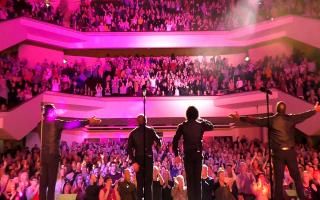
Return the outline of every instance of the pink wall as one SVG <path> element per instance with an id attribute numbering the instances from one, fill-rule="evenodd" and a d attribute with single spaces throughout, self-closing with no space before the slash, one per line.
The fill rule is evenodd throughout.
<path id="1" fill-rule="evenodd" d="M 26 32 L 25 27 L 20 25 L 20 19 L 14 19 L 12 20 L 4 21 L 0 23 L 0 51 L 2 51 L 15 45 L 18 44 L 23 41 L 26 40 Z"/>
<path id="2" fill-rule="evenodd" d="M 147 97 L 146 112 L 149 117 L 178 117 L 185 116 L 185 111 L 189 105 L 193 105 L 198 108 L 201 116 L 211 117 L 216 116 L 224 116 L 236 110 L 243 114 L 247 114 L 259 112 L 265 112 L 266 108 L 264 104 L 265 95 L 260 92 L 247 92 L 249 93 L 220 96 L 213 96 L 161 97 Z M 89 117 L 93 115 L 103 118 L 133 118 L 143 112 L 143 102 L 141 97 L 124 97 L 120 98 L 114 97 L 102 98 L 96 97 L 78 96 L 51 92 L 47 92 L 44 96 L 43 102 L 47 102 L 54 103 L 59 110 L 61 110 L 61 114 L 66 117 L 76 117 L 80 116 L 85 117 Z M 275 99 L 277 97 L 277 93 L 275 92 L 271 99 Z M 259 105 L 258 110 L 257 105 Z"/>
<path id="3" fill-rule="evenodd" d="M 295 40 L 300 41 L 314 47 L 320 47 L 319 28 L 320 30 L 320 20 L 311 18 L 303 17 L 294 17 L 294 22 L 287 31 L 288 32 L 287 34 L 291 36 L 289 37 Z"/>
<path id="4" fill-rule="evenodd" d="M 285 42 L 277 42 L 269 44 L 253 48 L 248 49 L 248 53 L 252 61 L 256 61 L 262 59 L 266 56 L 271 56 L 273 57 L 280 56 L 284 55 L 289 56 L 292 54 L 292 49 L 293 51 L 292 45 L 289 44 Z"/>
<path id="5" fill-rule="evenodd" d="M 46 48 L 33 45 L 25 44 L 21 44 L 19 47 L 19 52 L 18 50 L 19 55 L 18 55 L 20 59 L 27 59 L 28 61 L 28 67 L 34 67 L 38 61 L 39 62 L 41 63 L 45 60 L 47 60 L 50 64 L 51 62 L 58 63 L 62 63 L 64 56 L 64 55 L 63 51 Z"/>
<path id="6" fill-rule="evenodd" d="M 313 109 L 314 105 L 311 105 L 311 104 L 297 98 L 295 98 L 295 101 L 292 101 L 292 96 L 289 95 L 284 93 L 280 93 L 279 96 L 279 100 L 286 102 L 290 102 L 287 106 L 287 112 L 290 113 L 300 113 L 309 110 Z M 317 114 L 308 119 L 301 123 L 296 126 L 297 128 L 310 135 L 320 135 L 320 113 L 317 113 Z"/>
<path id="7" fill-rule="evenodd" d="M 142 98 L 138 97 L 128 97 L 118 98 L 114 97 L 106 98 L 79 96 L 50 92 L 48 92 L 43 95 L 38 96 L 32 100 L 27 102 L 10 112 L 0 112 L 0 138 L 8 137 L 19 140 L 25 136 L 35 127 L 40 120 L 40 106 L 42 102 L 50 103 L 54 103 L 57 108 L 58 115 L 62 117 L 81 118 L 88 118 L 94 115 L 100 118 L 134 118 L 139 114 L 143 112 Z M 259 92 L 251 92 L 239 94 L 216 97 L 207 96 L 197 97 L 147 97 L 146 111 L 147 117 L 181 117 L 185 116 L 185 111 L 188 106 L 195 105 L 199 110 L 201 117 L 213 117 L 226 116 L 230 113 L 237 111 L 242 115 L 266 113 L 265 97 L 263 93 Z M 274 90 L 271 99 L 271 104 L 270 111 L 274 113 L 274 108 L 277 101 L 282 100 L 288 103 L 288 111 L 293 113 L 302 112 L 313 107 L 310 104 L 276 90 Z M 309 135 L 320 135 L 320 127 L 319 123 L 320 118 L 320 114 L 318 114 L 298 126 L 301 130 Z"/>
<path id="8" fill-rule="evenodd" d="M 89 133 L 81 129 L 79 130 L 64 130 L 61 137 L 61 141 L 66 141 L 70 146 L 74 142 L 82 143 L 85 139 L 90 138 L 97 138 L 101 139 L 110 138 L 114 139 L 121 138 L 128 138 L 129 132 L 91 132 Z M 258 139 L 262 140 L 266 143 L 266 137 L 263 137 L 263 129 L 255 127 L 249 127 L 247 128 L 237 128 L 226 130 L 216 130 L 205 133 L 204 137 L 227 136 L 232 136 L 234 140 L 238 137 L 246 136 L 249 140 Z M 26 136 L 26 146 L 32 147 L 36 144 L 40 145 L 40 139 L 38 133 L 32 132 Z M 171 141 L 176 131 L 171 131 L 169 132 L 164 132 L 165 141 Z"/>
<path id="9" fill-rule="evenodd" d="M 24 103 L 20 106 L 9 112 L 0 112 L 0 121 L 4 120 L 0 127 L 0 133 L 6 133 L 6 136 L 8 136 L 13 139 L 18 140 L 22 139 L 24 137 L 33 129 L 34 129 L 40 120 L 41 116 L 41 106 L 40 106 L 43 99 L 43 95 L 39 95 L 31 100 Z"/>
<path id="10" fill-rule="evenodd" d="M 84 139 L 91 138 L 98 138 L 102 139 L 109 138 L 115 139 L 120 138 L 128 138 L 129 132 L 88 132 L 81 130 L 64 130 L 62 134 L 61 141 L 65 141 L 69 144 L 76 142 L 80 143 L 84 141 Z M 244 136 L 251 140 L 255 139 L 259 139 L 265 141 L 263 135 L 263 129 L 255 127 L 249 127 L 247 128 L 237 128 L 226 130 L 216 130 L 205 133 L 204 137 L 227 136 L 232 136 L 234 140 L 235 138 Z M 27 146 L 31 147 L 35 144 L 40 144 L 40 141 L 38 135 L 32 133 L 27 136 Z M 171 131 L 167 132 L 163 132 L 166 141 L 171 141 L 176 131 Z"/>

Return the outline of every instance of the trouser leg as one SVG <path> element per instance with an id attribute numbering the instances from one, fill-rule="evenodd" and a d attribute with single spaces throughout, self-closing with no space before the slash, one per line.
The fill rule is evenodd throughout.
<path id="1" fill-rule="evenodd" d="M 286 157 L 287 163 L 287 164 L 290 175 L 294 181 L 295 183 L 297 193 L 300 200 L 303 200 L 304 198 L 304 194 L 303 187 L 301 179 L 301 176 L 299 172 L 298 165 L 296 158 L 296 152 L 293 150 L 289 150 Z"/>
<path id="2" fill-rule="evenodd" d="M 57 177 L 59 165 L 60 160 L 60 156 L 59 155 L 56 155 L 52 156 L 49 162 L 50 169 L 50 173 L 48 173 L 48 192 L 47 199 L 50 200 L 55 200 L 55 188 Z"/>
<path id="3" fill-rule="evenodd" d="M 273 164 L 274 168 L 275 184 L 275 190 L 274 199 L 277 200 L 283 200 L 283 192 L 284 194 L 283 187 L 283 183 L 285 164 L 285 158 L 283 158 L 283 154 L 282 154 L 281 150 L 279 151 L 274 151 Z"/>

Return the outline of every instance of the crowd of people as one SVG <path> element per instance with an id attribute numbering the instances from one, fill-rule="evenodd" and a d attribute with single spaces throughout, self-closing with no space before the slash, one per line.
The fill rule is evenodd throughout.
<path id="1" fill-rule="evenodd" d="M 290 56 L 292 57 L 281 56 L 273 58 L 268 56 L 256 62 L 244 61 L 236 66 L 229 65 L 227 59 L 219 56 L 171 56 L 149 57 L 142 56 L 120 57 L 107 57 L 103 59 L 99 59 L 93 64 L 87 65 L 84 61 L 80 62 L 60 64 L 45 61 L 34 66 L 28 66 L 27 61 L 18 59 L 14 56 L 7 55 L 0 58 L 0 99 L 1 111 L 4 111 L 29 99 L 44 91 L 51 91 L 99 97 L 112 96 L 141 96 L 142 86 L 146 84 L 147 96 L 164 96 L 221 95 L 233 93 L 258 90 L 262 87 L 277 88 L 285 92 L 303 99 L 313 104 L 320 100 L 320 78 L 316 63 L 311 61 L 304 57 Z"/>
<path id="2" fill-rule="evenodd" d="M 66 142 L 61 142 L 61 164 L 55 189 L 57 196 L 75 194 L 77 199 L 97 199 L 101 200 L 108 199 L 135 199 L 137 194 L 135 172 L 128 162 L 126 149 L 127 139 L 109 139 L 105 141 L 96 143 L 88 142 L 67 144 Z M 249 140 L 245 138 L 238 138 L 234 141 L 229 136 L 219 138 L 206 138 L 204 144 L 204 164 L 202 170 L 202 196 L 206 199 L 221 199 L 221 197 L 229 197 L 224 199 L 251 199 L 264 200 L 270 197 L 268 154 L 267 145 L 258 140 Z M 0 162 L 0 199 L 22 199 L 33 200 L 38 199 L 40 160 L 40 148 L 36 145 L 30 149 L 26 147 L 13 149 L 8 148 L 4 149 Z M 185 171 L 182 163 L 175 163 L 171 141 L 164 141 L 159 152 L 154 149 L 153 190 L 153 199 L 166 199 L 185 200 L 187 188 L 185 181 Z M 303 182 L 306 199 L 311 200 L 320 198 L 319 149 L 314 149 L 306 145 L 296 145 L 298 156 L 299 168 Z M 295 184 L 286 169 L 283 185 L 287 189 L 293 189 Z"/>
<path id="3" fill-rule="evenodd" d="M 23 0 L 5 0 L 0 2 L 0 21 L 21 17 L 27 17 L 36 19 L 42 21 L 59 25 L 63 25 L 64 15 L 62 11 L 58 8 L 54 10 L 53 7 L 44 1 L 32 1 L 32 5 L 29 1 Z"/>
<path id="4" fill-rule="evenodd" d="M 320 18 L 320 4 L 319 0 L 300 1 L 301 0 L 273 0 L 261 1 L 239 0 L 219 0 L 215 1 L 207 0 L 152 0 L 146 1 L 122 0 L 96 0 L 88 1 L 82 0 L 78 8 L 69 15 L 64 13 L 69 12 L 65 5 L 61 5 L 54 9 L 49 2 L 41 1 L 39 2 L 33 1 L 31 5 L 27 0 L 5 0 L 0 5 L 0 21 L 22 16 L 31 17 L 39 20 L 66 26 L 81 31 L 184 31 L 199 31 L 222 30 L 228 30 L 266 20 L 274 19 L 276 17 L 288 14 L 292 14 Z"/>

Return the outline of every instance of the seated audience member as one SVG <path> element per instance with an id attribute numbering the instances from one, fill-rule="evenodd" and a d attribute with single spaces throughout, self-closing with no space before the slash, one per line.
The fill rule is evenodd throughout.
<path id="1" fill-rule="evenodd" d="M 220 167 L 217 173 L 217 179 L 213 186 L 214 199 L 217 200 L 223 199 L 226 200 L 236 200 L 236 199 L 231 192 L 226 182 L 225 181 L 225 173 L 224 169 Z"/>
<path id="2" fill-rule="evenodd" d="M 313 193 L 315 198 L 318 199 L 320 199 L 320 172 L 319 170 L 315 170 L 313 175 L 313 179 L 310 182 L 312 190 Z"/>
<path id="3" fill-rule="evenodd" d="M 173 200 L 187 200 L 187 187 L 185 186 L 184 177 L 182 175 L 178 175 L 178 176 L 174 178 L 174 186 L 171 191 Z"/>
<path id="4" fill-rule="evenodd" d="M 171 192 L 174 185 L 173 181 L 171 179 L 169 170 L 165 169 L 163 172 L 162 176 L 164 180 L 164 182 L 162 186 L 162 198 L 168 200 L 172 200 L 172 197 Z"/>
<path id="5" fill-rule="evenodd" d="M 108 175 L 106 176 L 109 176 L 112 180 L 113 184 L 114 183 L 120 179 L 121 177 L 121 173 L 117 172 L 117 164 L 115 162 L 111 162 L 110 164 L 110 168 L 109 171 L 110 171 Z"/>
<path id="6" fill-rule="evenodd" d="M 316 188 L 312 188 L 312 184 L 310 184 L 310 176 L 309 172 L 305 171 L 302 174 L 302 181 L 303 185 L 304 195 L 305 200 L 314 200 L 316 198 L 316 194 L 314 190 Z"/>
<path id="7" fill-rule="evenodd" d="M 245 162 L 241 162 L 240 165 L 239 173 L 237 176 L 237 181 L 236 179 L 238 190 L 238 191 L 246 200 L 249 199 L 249 200 L 251 199 L 253 200 L 255 197 L 252 192 L 252 185 L 255 181 L 254 175 L 250 172 L 248 170 L 247 165 Z"/>
<path id="8" fill-rule="evenodd" d="M 31 177 L 30 181 L 30 185 L 26 190 L 26 199 L 28 200 L 32 200 L 39 199 L 39 180 L 34 176 L 32 177 Z"/>
<path id="9" fill-rule="evenodd" d="M 137 194 L 137 190 L 135 184 L 132 183 L 131 178 L 131 174 L 129 169 L 125 169 L 123 174 L 124 176 L 123 181 L 120 181 L 118 184 L 118 189 L 120 196 L 121 200 L 137 200 L 138 198 Z"/>
<path id="10" fill-rule="evenodd" d="M 7 200 L 18 200 L 22 199 L 20 198 L 22 194 L 23 193 L 19 193 L 18 189 L 19 185 L 15 181 L 11 181 L 11 182 L 8 189 L 4 193 L 4 198 Z"/>
<path id="11" fill-rule="evenodd" d="M 163 199 L 162 196 L 162 186 L 164 185 L 164 181 L 159 169 L 157 166 L 154 166 L 153 169 L 153 179 L 152 186 L 153 200 L 159 200 Z"/>
<path id="12" fill-rule="evenodd" d="M 253 193 L 256 197 L 256 200 L 266 200 L 270 199 L 271 195 L 270 194 L 270 186 L 266 179 L 264 174 L 262 173 L 261 172 L 258 176 L 257 180 L 254 184 L 253 182 L 252 189 Z"/>
<path id="13" fill-rule="evenodd" d="M 85 195 L 84 199 L 87 200 L 98 200 L 99 198 L 99 187 L 97 185 L 97 178 L 95 174 L 91 174 L 90 176 L 90 180 L 89 185 L 86 189 L 85 191 Z"/>
<path id="14" fill-rule="evenodd" d="M 104 187 L 100 190 L 99 195 L 99 200 L 120 200 L 120 197 L 117 190 L 118 184 L 115 185 L 115 188 L 112 188 L 112 181 L 111 177 L 106 177 Z"/>
<path id="15" fill-rule="evenodd" d="M 63 188 L 62 194 L 71 194 L 72 184 L 71 186 L 71 181 L 67 180 L 66 180 L 64 185 Z"/>
<path id="16" fill-rule="evenodd" d="M 213 198 L 213 188 L 214 182 L 213 178 L 209 177 L 208 172 L 208 167 L 207 165 L 203 165 L 202 168 L 201 176 L 202 190 L 202 200 L 212 200 Z"/>
<path id="17" fill-rule="evenodd" d="M 76 200 L 84 200 L 85 192 L 85 185 L 82 174 L 78 174 L 76 177 L 71 190 L 72 194 L 77 194 Z"/>

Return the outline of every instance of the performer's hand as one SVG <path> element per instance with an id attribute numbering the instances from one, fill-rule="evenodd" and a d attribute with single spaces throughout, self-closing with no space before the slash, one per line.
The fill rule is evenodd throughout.
<path id="1" fill-rule="evenodd" d="M 317 111 L 315 112 L 320 112 L 320 107 L 319 102 L 316 102 L 315 107 L 314 105 L 314 109 Z"/>
<path id="2" fill-rule="evenodd" d="M 233 120 L 237 120 L 237 122 L 240 118 L 240 116 L 237 111 L 234 113 L 229 114 L 229 117 L 233 119 Z"/>
<path id="3" fill-rule="evenodd" d="M 177 165 L 178 164 L 182 162 L 182 160 L 180 156 L 176 156 L 174 159 L 174 161 Z"/>
<path id="4" fill-rule="evenodd" d="M 88 119 L 89 120 L 89 124 L 94 125 L 100 124 L 101 123 L 101 119 L 97 118 L 94 116 Z"/>
<path id="5" fill-rule="evenodd" d="M 136 162 L 132 164 L 132 169 L 133 167 L 134 172 L 138 172 L 140 167 L 138 163 L 136 163 Z"/>

